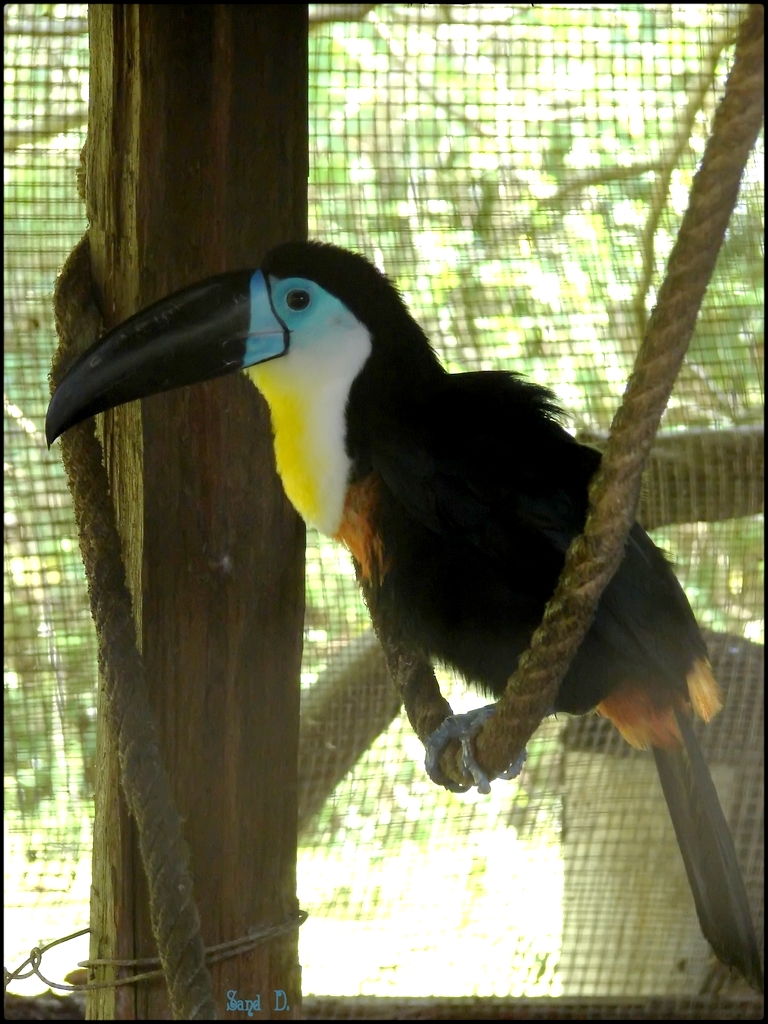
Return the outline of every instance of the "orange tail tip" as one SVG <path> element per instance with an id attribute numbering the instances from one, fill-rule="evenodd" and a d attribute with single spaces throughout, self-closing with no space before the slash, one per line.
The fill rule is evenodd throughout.
<path id="1" fill-rule="evenodd" d="M 611 720 L 627 743 L 638 749 L 645 749 L 651 746 L 666 748 L 679 748 L 682 744 L 682 739 L 673 708 L 670 704 L 663 706 L 657 705 L 648 690 L 636 684 L 628 682 L 612 693 L 597 706 L 598 713 Z"/>
<path id="2" fill-rule="evenodd" d="M 682 747 L 682 738 L 675 714 L 674 699 L 668 696 L 663 702 L 646 687 L 627 681 L 598 705 L 597 712 L 612 721 L 626 741 L 635 748 L 644 749 L 650 746 L 671 749 Z M 695 662 L 687 677 L 688 691 L 693 712 L 707 723 L 722 708 L 722 691 L 712 675 L 710 664 L 705 658 Z M 676 701 L 679 709 L 687 708 L 687 702 L 680 696 Z"/>
<path id="3" fill-rule="evenodd" d="M 694 664 L 686 679 L 691 703 L 694 713 L 707 723 L 722 709 L 723 701 L 721 688 L 713 677 L 710 664 L 706 659 L 699 659 Z"/>

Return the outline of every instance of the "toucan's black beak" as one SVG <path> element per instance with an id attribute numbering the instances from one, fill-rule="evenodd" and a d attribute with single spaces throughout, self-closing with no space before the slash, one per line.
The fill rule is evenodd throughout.
<path id="1" fill-rule="evenodd" d="M 284 354 L 289 347 L 290 333 L 273 308 L 269 285 L 261 271 L 241 271 L 219 275 L 174 294 L 141 311 L 101 338 L 74 362 L 61 381 L 50 402 L 46 418 L 46 438 L 49 445 L 66 430 L 90 416 L 133 400 L 216 377 Z"/>

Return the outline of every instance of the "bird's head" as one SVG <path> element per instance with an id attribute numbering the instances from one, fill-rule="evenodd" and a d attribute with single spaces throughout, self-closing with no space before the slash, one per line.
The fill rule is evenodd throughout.
<path id="1" fill-rule="evenodd" d="M 107 333 L 72 364 L 54 393 L 46 416 L 46 436 L 49 444 L 66 430 L 90 416 L 133 400 L 244 369 L 268 400 L 272 414 L 278 467 L 290 498 L 306 519 L 330 533 L 340 516 L 340 480 L 349 474 L 346 413 L 351 387 L 365 366 L 382 362 L 391 368 L 404 362 L 402 387 L 412 387 L 415 379 L 437 366 L 436 357 L 390 281 L 361 255 L 318 242 L 290 242 L 271 250 L 258 270 L 221 274 L 160 300 Z"/>
<path id="2" fill-rule="evenodd" d="M 127 402 L 280 359 L 287 363 L 314 361 L 324 380 L 323 364 L 344 354 L 363 362 L 374 348 L 394 348 L 410 333 L 423 357 L 422 335 L 392 283 L 362 255 L 319 242 L 289 242 L 269 251 L 260 269 L 225 273 L 184 289 L 145 308 L 103 336 L 75 361 L 60 383 L 50 403 L 46 420 L 46 436 L 49 444 L 68 429 L 88 417 Z"/>

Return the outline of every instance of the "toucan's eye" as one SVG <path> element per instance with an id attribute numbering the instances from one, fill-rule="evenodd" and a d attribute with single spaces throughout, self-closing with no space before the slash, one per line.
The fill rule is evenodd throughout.
<path id="1" fill-rule="evenodd" d="M 311 299 L 310 295 L 306 290 L 300 289 L 293 289 L 286 294 L 286 302 L 289 308 L 294 311 L 300 311 L 305 309 L 309 306 Z"/>

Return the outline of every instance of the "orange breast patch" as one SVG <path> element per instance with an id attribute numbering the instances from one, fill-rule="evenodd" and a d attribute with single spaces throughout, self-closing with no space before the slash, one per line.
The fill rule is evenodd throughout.
<path id="1" fill-rule="evenodd" d="M 361 482 L 349 486 L 346 493 L 342 521 L 335 538 L 346 545 L 361 568 L 363 578 L 370 583 L 375 573 L 379 582 L 388 570 L 381 539 L 374 529 L 374 513 L 378 503 L 381 484 L 377 474 L 371 474 Z"/>

